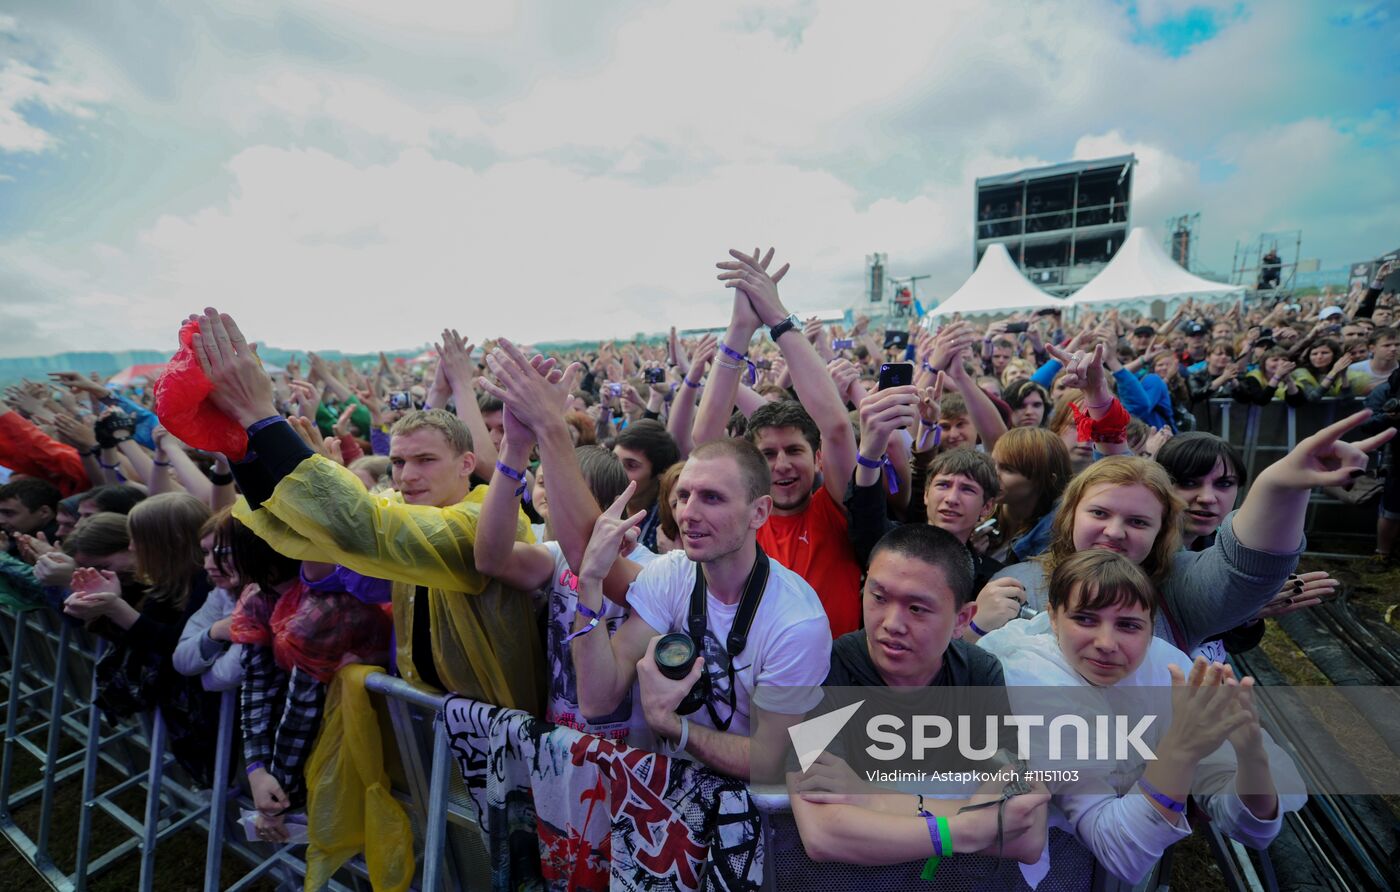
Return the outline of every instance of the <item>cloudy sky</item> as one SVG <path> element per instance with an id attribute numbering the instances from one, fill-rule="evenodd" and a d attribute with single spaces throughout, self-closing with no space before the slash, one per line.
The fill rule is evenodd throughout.
<path id="1" fill-rule="evenodd" d="M 1267 230 L 1304 229 L 1304 254 L 1335 267 L 1400 245 L 1400 8 L 1392 2 L 988 2 L 808 2 L 804 0 L 542 3 L 501 0 L 327 0 L 186 2 L 9 0 L 0 5 L 0 356 L 39 355 L 68 349 L 169 348 L 180 316 L 211 303 L 236 315 L 250 336 L 278 345 L 359 350 L 421 345 L 447 324 L 478 338 L 498 333 L 524 340 L 615 335 L 726 320 L 728 297 L 712 277 L 726 247 L 774 244 L 794 266 L 783 293 L 795 311 L 846 306 L 860 290 L 865 254 L 888 252 L 892 274 L 932 274 L 921 290 L 947 294 L 971 271 L 973 179 L 1030 165 L 1134 151 L 1139 158 L 1134 221 L 1160 232 L 1168 215 L 1201 211 L 1206 266 L 1226 271 L 1235 242 Z"/>

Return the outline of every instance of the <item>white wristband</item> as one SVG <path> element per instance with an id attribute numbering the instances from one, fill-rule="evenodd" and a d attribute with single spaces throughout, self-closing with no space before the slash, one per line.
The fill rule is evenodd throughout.
<path id="1" fill-rule="evenodd" d="M 670 749 L 671 755 L 678 756 L 685 752 L 688 741 L 689 727 L 688 717 L 680 716 L 681 727 L 681 731 L 679 739 L 675 746 Z"/>

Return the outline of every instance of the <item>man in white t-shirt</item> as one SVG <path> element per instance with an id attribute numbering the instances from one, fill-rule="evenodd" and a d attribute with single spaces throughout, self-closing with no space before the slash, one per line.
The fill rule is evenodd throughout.
<path id="1" fill-rule="evenodd" d="M 1365 375 L 1369 380 L 1368 392 L 1381 382 L 1387 380 L 1391 372 L 1400 365 L 1400 331 L 1390 327 L 1374 328 L 1368 339 L 1370 346 L 1370 357 L 1365 361 L 1351 365 L 1350 369 L 1352 373 Z"/>
<path id="2" fill-rule="evenodd" d="M 801 577 L 761 553 L 755 536 L 772 508 L 768 463 L 752 444 L 742 440 L 719 440 L 703 445 L 691 454 L 675 486 L 676 517 L 684 550 L 660 556 L 637 575 L 626 595 L 632 613 L 610 639 L 590 614 L 604 613 L 603 583 L 619 554 L 631 550 L 630 538 L 642 514 L 621 518 L 631 488 L 598 517 L 578 572 L 578 612 L 573 624 L 572 653 L 582 714 L 592 717 L 611 713 L 637 680 L 646 722 L 659 737 L 717 771 L 739 778 L 774 776 L 786 751 L 786 730 L 821 700 L 820 686 L 828 670 L 831 639 L 827 616 L 814 590 Z M 703 641 L 688 674 L 678 681 L 665 677 L 656 665 L 656 643 L 663 634 L 690 631 L 689 610 L 697 572 L 703 571 L 705 584 Z M 766 564 L 767 576 L 741 649 L 731 650 L 730 631 L 746 600 L 760 591 L 754 577 Z M 676 712 L 705 672 L 705 702 L 686 716 Z"/>

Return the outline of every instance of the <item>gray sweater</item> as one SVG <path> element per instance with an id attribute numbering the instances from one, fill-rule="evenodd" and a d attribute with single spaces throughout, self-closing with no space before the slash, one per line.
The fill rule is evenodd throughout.
<path id="1" fill-rule="evenodd" d="M 172 659 L 173 667 L 183 675 L 201 675 L 204 690 L 213 692 L 235 689 L 241 684 L 243 671 L 240 660 L 242 645 L 213 640 L 206 633 L 214 623 L 232 615 L 237 598 L 221 587 L 210 592 L 204 603 L 187 621 Z"/>
<path id="2" fill-rule="evenodd" d="M 1218 636 L 1248 620 L 1281 589 L 1305 548 L 1306 540 L 1301 541 L 1295 551 L 1287 554 L 1273 554 L 1243 546 L 1234 534 L 1233 525 L 1237 512 L 1231 512 L 1221 525 L 1214 545 L 1200 552 L 1178 551 L 1161 593 L 1185 641 L 1177 641 L 1165 616 L 1159 612 L 1155 622 L 1154 634 L 1190 653 L 1203 642 Z M 1036 559 L 1007 567 L 994 578 L 1013 578 L 1025 585 L 1028 606 L 1044 611 L 1048 598 L 1048 578 L 1043 564 Z"/>

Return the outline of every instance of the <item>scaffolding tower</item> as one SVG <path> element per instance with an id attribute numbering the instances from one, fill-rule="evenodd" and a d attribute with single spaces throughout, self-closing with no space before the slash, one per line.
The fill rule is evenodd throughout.
<path id="1" fill-rule="evenodd" d="M 1166 235 L 1164 246 L 1169 256 L 1186 270 L 1196 273 L 1198 266 L 1196 249 L 1199 237 L 1198 231 L 1201 217 L 1199 212 L 1168 218 L 1164 228 Z"/>
<path id="2" fill-rule="evenodd" d="M 1236 243 L 1232 267 L 1231 283 L 1253 289 L 1263 296 L 1278 298 L 1290 295 L 1295 287 L 1298 263 L 1301 253 L 1302 230 L 1262 233 L 1255 244 Z"/>

